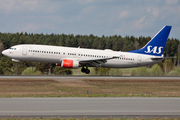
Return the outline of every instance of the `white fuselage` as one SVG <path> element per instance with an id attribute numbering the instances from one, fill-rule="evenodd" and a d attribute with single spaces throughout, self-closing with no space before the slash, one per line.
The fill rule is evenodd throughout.
<path id="1" fill-rule="evenodd" d="M 101 64 L 101 67 L 119 68 L 123 68 L 134 67 L 150 65 L 161 62 L 163 60 L 154 60 L 150 59 L 154 56 L 150 55 L 138 54 L 136 53 L 124 52 L 108 50 L 104 50 L 86 49 L 82 48 L 64 47 L 55 46 L 43 45 L 39 45 L 21 44 L 23 45 L 18 45 L 11 47 L 11 48 L 4 51 L 3 50 L 3 54 L 15 60 L 29 61 L 36 62 L 40 62 L 57 63 L 61 63 L 62 59 L 66 59 L 65 58 L 69 59 L 73 59 L 78 61 L 81 60 L 86 60 L 106 58 L 116 56 L 118 56 L 118 58 L 111 59 L 107 60 L 107 62 Z"/>

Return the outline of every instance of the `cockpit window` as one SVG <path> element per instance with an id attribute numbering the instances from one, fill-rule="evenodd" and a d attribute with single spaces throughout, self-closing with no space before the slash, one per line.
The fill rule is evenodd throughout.
<path id="1" fill-rule="evenodd" d="M 9 48 L 12 50 L 16 50 L 16 48 Z"/>

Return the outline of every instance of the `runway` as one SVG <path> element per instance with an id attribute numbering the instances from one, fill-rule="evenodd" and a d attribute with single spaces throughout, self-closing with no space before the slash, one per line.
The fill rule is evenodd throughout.
<path id="1" fill-rule="evenodd" d="M 144 77 L 128 76 L 0 76 L 0 79 L 57 79 L 55 80 L 62 79 L 69 79 L 73 80 L 78 79 L 115 79 L 113 80 L 118 79 L 137 79 L 152 80 L 156 80 L 154 79 L 158 80 L 156 79 L 161 80 L 161 79 L 164 80 L 180 80 L 180 77 L 167 77 L 169 76 L 161 77 L 152 77 L 148 76 Z"/>
<path id="2" fill-rule="evenodd" d="M 149 97 L 145 98 L 139 97 L 133 97 L 111 98 L 96 98 L 69 97 L 65 98 L 0 98 L 0 116 L 1 118 L 10 117 L 88 117 L 92 118 L 107 117 L 123 117 L 127 118 L 137 117 L 146 118 L 167 117 L 171 117 L 175 118 L 180 117 L 180 98 L 171 98 L 165 97 L 157 98 Z"/>

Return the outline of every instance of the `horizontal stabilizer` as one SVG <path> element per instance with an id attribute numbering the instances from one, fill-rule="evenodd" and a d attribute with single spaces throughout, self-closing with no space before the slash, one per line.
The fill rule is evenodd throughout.
<path id="1" fill-rule="evenodd" d="M 160 57 L 156 56 L 158 57 L 153 57 L 150 59 L 155 60 L 161 60 L 166 59 L 175 58 L 177 57 Z"/>

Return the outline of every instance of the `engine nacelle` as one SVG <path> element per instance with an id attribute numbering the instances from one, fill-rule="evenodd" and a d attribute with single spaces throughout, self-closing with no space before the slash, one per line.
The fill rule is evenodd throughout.
<path id="1" fill-rule="evenodd" d="M 11 60 L 15 62 L 21 62 L 19 60 L 13 59 Z"/>
<path id="2" fill-rule="evenodd" d="M 56 63 L 56 66 L 61 66 L 61 63 Z"/>
<path id="3" fill-rule="evenodd" d="M 78 68 L 79 66 L 79 61 L 75 60 L 67 59 L 63 59 L 62 62 L 61 67 L 66 68 Z"/>

